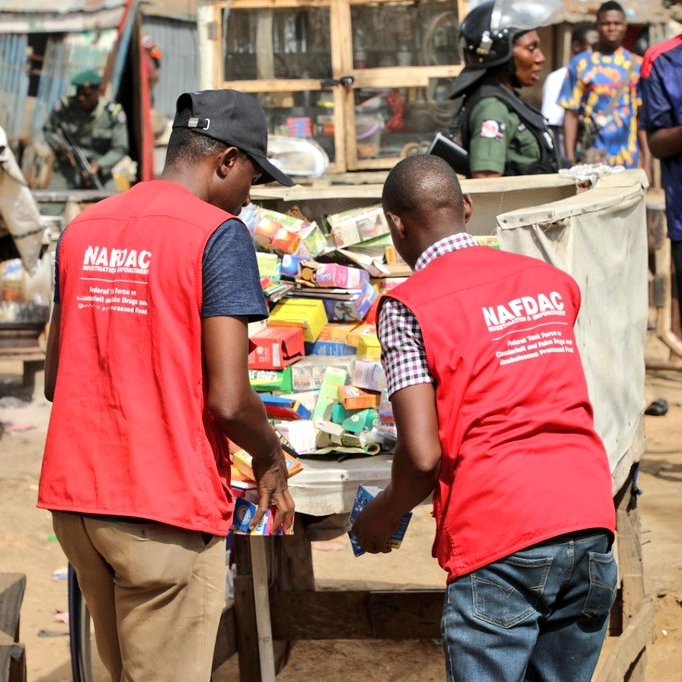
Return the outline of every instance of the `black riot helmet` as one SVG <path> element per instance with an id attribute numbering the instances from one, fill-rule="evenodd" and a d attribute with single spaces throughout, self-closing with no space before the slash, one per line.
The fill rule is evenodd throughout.
<path id="1" fill-rule="evenodd" d="M 550 23 L 562 6 L 561 0 L 527 0 L 523 2 L 516 0 L 487 0 L 470 11 L 464 19 L 460 27 L 460 41 L 465 67 L 459 76 L 455 79 L 454 88 L 451 98 L 456 98 L 469 89 L 489 71 L 501 69 L 507 65 L 513 73 L 513 44 L 515 39 L 524 33 Z"/>
<path id="2" fill-rule="evenodd" d="M 512 43 L 517 34 L 529 30 L 506 26 L 499 27 L 493 30 L 491 26 L 495 0 L 488 0 L 469 12 L 462 23 L 460 29 L 460 42 L 464 60 L 466 66 L 472 69 L 488 69 L 492 67 L 504 65 L 512 59 Z"/>

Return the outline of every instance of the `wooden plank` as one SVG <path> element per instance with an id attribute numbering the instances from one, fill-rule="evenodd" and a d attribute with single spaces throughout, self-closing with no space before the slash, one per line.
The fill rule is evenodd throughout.
<path id="1" fill-rule="evenodd" d="M 258 636 L 253 595 L 253 580 L 251 576 L 237 575 L 234 580 L 235 600 L 235 618 L 237 625 L 237 644 L 239 664 L 240 682 L 260 682 L 260 661 L 258 651 Z"/>
<path id="2" fill-rule="evenodd" d="M 231 2 L 227 1 L 217 3 L 217 7 L 236 10 L 253 9 L 276 9 L 319 7 L 324 7 L 329 5 L 332 0 L 234 0 Z"/>
<path id="3" fill-rule="evenodd" d="M 655 602 L 651 599 L 647 599 L 642 605 L 611 649 L 604 663 L 599 667 L 595 676 L 595 682 L 622 682 L 641 656 L 647 645 L 653 639 L 655 623 Z"/>
<path id="4" fill-rule="evenodd" d="M 237 625 L 236 635 L 239 664 L 240 682 L 260 682 L 260 662 L 258 652 L 258 635 L 255 611 L 250 549 L 249 536 L 235 535 L 234 542 L 237 574 L 234 579 L 234 597 L 235 621 Z"/>
<path id="5" fill-rule="evenodd" d="M 444 595 L 442 590 L 381 592 L 359 591 L 286 592 L 271 595 L 271 612 L 273 635 L 276 639 L 313 640 L 332 639 L 426 639 L 440 637 L 440 624 Z"/>
<path id="6" fill-rule="evenodd" d="M 269 582 L 267 561 L 265 549 L 266 540 L 271 540 L 262 536 L 249 536 L 253 582 L 253 589 L 257 635 L 257 643 L 260 663 L 261 677 L 262 682 L 275 682 L 275 664 L 268 589 Z"/>
<path id="7" fill-rule="evenodd" d="M 217 670 L 230 658 L 237 652 L 237 641 L 235 611 L 234 605 L 230 604 L 223 610 L 216 639 L 216 645 L 214 650 L 213 663 L 213 671 Z"/>
<path id="8" fill-rule="evenodd" d="M 444 591 L 429 591 L 427 596 L 419 591 L 409 592 L 371 592 L 369 598 L 369 604 L 374 632 L 383 639 L 428 639 L 440 637 L 440 624 L 442 615 L 444 595 Z M 409 624 L 406 623 L 406 614 L 409 614 Z"/>
<path id="9" fill-rule="evenodd" d="M 19 640 L 19 628 L 20 610 L 24 595 L 26 586 L 26 575 L 17 573 L 0 573 L 0 632 L 4 632 L 18 642 Z"/>
<path id="10" fill-rule="evenodd" d="M 17 573 L 0 573 L 0 681 L 5 682 L 23 682 L 26 678 L 25 652 L 23 646 L 19 644 L 20 628 L 20 612 L 26 586 L 26 575 Z"/>
<path id="11" fill-rule="evenodd" d="M 332 6 L 330 19 L 331 27 L 332 71 L 335 78 L 340 78 L 349 74 L 352 67 L 352 49 L 351 18 L 349 5 L 343 0 L 335 0 Z M 349 158 L 354 158 L 355 135 L 348 133 L 352 124 L 354 130 L 354 118 L 352 123 L 348 120 L 348 102 L 354 102 L 354 94 L 338 86 L 334 91 L 334 124 L 335 172 L 344 172 L 349 166 Z"/>
<path id="12" fill-rule="evenodd" d="M 243 92 L 255 94 L 262 93 L 320 91 L 322 88 L 320 79 L 279 79 L 272 78 L 260 80 L 222 81 L 217 87 L 235 89 Z"/>
<path id="13" fill-rule="evenodd" d="M 641 547 L 639 543 L 639 538 L 635 533 L 630 516 L 626 510 L 621 508 L 617 511 L 618 531 L 618 556 L 619 572 L 622 583 L 623 619 L 623 625 L 627 626 L 638 611 L 645 596 Z"/>
<path id="14" fill-rule="evenodd" d="M 349 74 L 355 77 L 354 88 L 387 88 L 410 87 L 427 87 L 431 78 L 455 78 L 462 70 L 464 65 L 458 65 L 431 66 L 388 67 L 354 70 Z"/>

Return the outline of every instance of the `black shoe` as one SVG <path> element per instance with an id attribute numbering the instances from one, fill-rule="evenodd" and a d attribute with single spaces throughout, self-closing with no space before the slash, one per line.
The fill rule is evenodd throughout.
<path id="1" fill-rule="evenodd" d="M 645 415 L 656 416 L 663 416 L 667 414 L 669 408 L 666 399 L 657 399 L 650 404 L 645 410 Z"/>

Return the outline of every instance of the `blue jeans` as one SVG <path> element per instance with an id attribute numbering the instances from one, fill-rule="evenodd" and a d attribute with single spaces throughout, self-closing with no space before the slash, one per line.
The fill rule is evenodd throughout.
<path id="1" fill-rule="evenodd" d="M 456 580 L 448 586 L 441 626 L 445 651 L 448 681 L 453 682 L 515 682 L 525 680 L 555 682 L 589 682 L 596 666 L 604 640 L 616 592 L 617 570 L 611 549 L 611 535 L 604 530 L 564 536 L 519 552 Z"/>

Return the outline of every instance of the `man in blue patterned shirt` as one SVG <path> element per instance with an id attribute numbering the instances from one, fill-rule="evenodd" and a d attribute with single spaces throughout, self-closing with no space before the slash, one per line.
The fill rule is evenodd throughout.
<path id="1" fill-rule="evenodd" d="M 560 96 L 559 103 L 566 111 L 564 122 L 564 132 L 567 157 L 573 162 L 582 160 L 587 162 L 602 161 L 610 165 L 622 165 L 628 168 L 637 168 L 641 164 L 650 176 L 651 159 L 644 135 L 638 131 L 637 115 L 640 102 L 638 86 L 642 59 L 622 46 L 627 27 L 624 11 L 618 2 L 610 0 L 601 5 L 597 13 L 598 44 L 592 52 L 583 52 L 572 59 Z M 581 121 L 583 126 L 593 126 L 594 138 L 580 146 L 578 133 Z M 593 158 L 582 158 L 590 146 Z"/>

